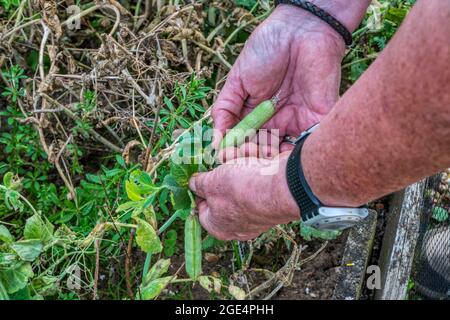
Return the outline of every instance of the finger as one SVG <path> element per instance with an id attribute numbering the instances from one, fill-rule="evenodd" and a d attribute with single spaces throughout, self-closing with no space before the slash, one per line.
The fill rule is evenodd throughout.
<path id="1" fill-rule="evenodd" d="M 280 150 L 281 154 L 283 152 L 289 151 L 292 151 L 295 147 L 294 145 L 288 142 L 283 142 L 282 144 L 281 142 Z"/>
<path id="2" fill-rule="evenodd" d="M 239 61 L 237 61 L 227 77 L 227 80 L 216 101 L 212 110 L 212 116 L 215 130 L 212 145 L 217 150 L 221 139 L 225 134 L 227 129 L 230 129 L 239 122 L 242 109 L 247 96 L 247 95 L 242 85 L 239 68 Z"/>
<path id="3" fill-rule="evenodd" d="M 258 144 L 254 142 L 250 142 L 243 144 L 239 149 L 242 156 L 247 157 L 258 157 Z"/>
<path id="4" fill-rule="evenodd" d="M 217 239 L 222 240 L 230 240 L 234 237 L 231 235 L 229 235 L 222 231 L 220 231 L 220 228 L 213 223 L 210 209 L 206 201 L 202 202 L 201 202 L 198 208 L 199 214 L 199 220 L 204 229 L 211 235 Z"/>
<path id="5" fill-rule="evenodd" d="M 207 198 L 208 190 L 211 189 L 209 176 L 212 172 L 207 172 L 205 173 L 197 173 L 192 176 L 189 181 L 189 187 L 193 193 L 202 198 L 205 199 Z"/>
<path id="6" fill-rule="evenodd" d="M 232 240 L 247 241 L 252 240 L 258 237 L 262 232 L 260 233 L 250 233 L 236 234 L 236 238 Z"/>
<path id="7" fill-rule="evenodd" d="M 224 163 L 233 159 L 239 158 L 243 156 L 242 155 L 241 152 L 239 148 L 229 147 L 226 148 L 218 151 L 217 156 L 217 158 L 220 163 Z"/>

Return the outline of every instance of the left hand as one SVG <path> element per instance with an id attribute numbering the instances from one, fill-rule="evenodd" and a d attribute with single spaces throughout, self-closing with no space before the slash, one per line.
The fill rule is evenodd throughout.
<path id="1" fill-rule="evenodd" d="M 285 224 L 300 219 L 300 211 L 288 188 L 285 174 L 287 160 L 290 152 L 286 152 L 271 160 L 254 158 L 239 158 L 228 162 L 210 172 L 197 174 L 192 177 L 189 183 L 191 190 L 199 197 L 198 204 L 200 222 L 209 233 L 218 239 L 225 240 L 249 240 L 255 238 L 272 227 L 281 224 Z"/>

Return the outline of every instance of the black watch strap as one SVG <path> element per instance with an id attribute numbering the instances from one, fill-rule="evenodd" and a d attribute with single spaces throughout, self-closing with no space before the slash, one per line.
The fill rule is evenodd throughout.
<path id="1" fill-rule="evenodd" d="M 303 221 L 306 221 L 318 215 L 318 208 L 323 205 L 313 194 L 305 178 L 301 164 L 301 151 L 304 143 L 309 134 L 307 134 L 298 141 L 288 160 L 286 168 L 286 174 L 288 186 L 291 193 L 300 208 L 300 213 Z"/>
<path id="2" fill-rule="evenodd" d="M 278 6 L 280 4 L 288 4 L 296 6 L 301 8 L 311 13 L 325 22 L 333 28 L 337 32 L 342 36 L 347 46 L 351 46 L 353 41 L 352 35 L 350 31 L 339 21 L 334 17 L 328 13 L 324 10 L 312 3 L 308 1 L 300 0 L 275 0 L 275 6 Z"/>

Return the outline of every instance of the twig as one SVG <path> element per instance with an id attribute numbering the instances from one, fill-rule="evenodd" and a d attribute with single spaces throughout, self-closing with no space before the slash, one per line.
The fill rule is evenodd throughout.
<path id="1" fill-rule="evenodd" d="M 115 12 L 116 16 L 116 20 L 114 25 L 109 34 L 111 36 L 115 33 L 120 23 L 121 16 L 118 8 L 112 5 L 104 4 L 100 4 L 102 5 L 95 5 L 77 14 L 70 17 L 60 25 L 62 26 L 66 26 L 73 23 L 73 21 L 80 19 L 84 16 L 89 14 L 98 9 L 104 8 L 108 8 L 113 10 Z"/>
<path id="2" fill-rule="evenodd" d="M 122 152 L 122 149 L 111 142 L 98 133 L 93 129 L 91 128 L 87 128 L 88 133 L 96 140 L 101 143 L 115 152 Z M 53 104 L 59 107 L 59 108 L 63 108 L 65 114 L 70 118 L 75 121 L 80 121 L 82 120 L 69 109 L 63 105 L 46 94 L 44 93 L 39 94 L 48 101 Z"/>
<path id="3" fill-rule="evenodd" d="M 222 55 L 219 51 L 215 50 L 212 49 L 205 45 L 194 40 L 191 39 L 189 40 L 202 49 L 214 55 L 229 69 L 233 68 L 232 67 L 232 66 Z"/>
<path id="4" fill-rule="evenodd" d="M 155 110 L 154 109 L 154 101 L 155 99 L 151 97 L 146 95 L 142 89 L 137 83 L 134 79 L 130 74 L 127 69 L 123 69 L 122 72 L 122 73 L 126 78 L 132 85 L 136 90 L 144 99 L 147 104 L 152 108 L 155 113 L 157 111 Z"/>
<path id="5" fill-rule="evenodd" d="M 101 238 L 97 238 L 95 241 L 96 259 L 94 277 L 93 297 L 93 300 L 97 300 L 97 292 L 99 275 L 100 263 L 100 244 Z"/>
<path id="6" fill-rule="evenodd" d="M 44 63 L 45 49 L 46 43 L 51 32 L 50 28 L 45 24 L 46 23 L 41 22 L 44 32 L 40 46 L 39 57 L 38 64 L 39 62 L 39 71 L 42 83 L 45 83 L 45 76 Z"/>

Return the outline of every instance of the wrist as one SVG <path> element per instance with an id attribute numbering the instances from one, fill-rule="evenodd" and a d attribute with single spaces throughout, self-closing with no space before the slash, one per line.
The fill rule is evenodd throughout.
<path id="1" fill-rule="evenodd" d="M 311 3 L 324 10 L 335 18 L 351 32 L 353 32 L 358 26 L 362 20 L 368 7 L 372 0 L 332 0 L 334 1 L 326 0 L 307 0 Z M 275 10 L 289 10 L 291 18 L 295 18 L 295 15 L 300 15 L 300 12 L 307 13 L 307 15 L 311 16 L 318 20 L 322 20 L 307 11 L 293 5 L 285 4 L 279 4 Z M 324 20 L 323 24 L 328 24 Z"/>
<path id="2" fill-rule="evenodd" d="M 287 181 L 286 172 L 286 167 L 290 152 L 284 152 L 276 159 L 273 161 L 279 161 L 279 169 L 276 175 L 274 175 L 274 181 L 273 186 L 274 194 L 276 201 L 276 207 L 284 216 L 289 217 L 290 221 L 293 221 L 301 219 L 300 210 L 296 202 L 289 189 Z"/>

